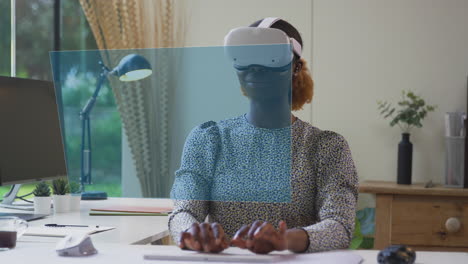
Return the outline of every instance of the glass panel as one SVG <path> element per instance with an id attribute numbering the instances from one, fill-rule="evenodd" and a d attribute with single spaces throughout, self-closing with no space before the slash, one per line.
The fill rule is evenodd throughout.
<path id="1" fill-rule="evenodd" d="M 81 162 L 81 155 L 88 155 L 87 146 L 81 151 L 83 123 L 77 118 L 98 86 L 98 80 L 101 73 L 108 74 L 106 70 L 89 71 L 93 65 L 98 65 L 102 57 L 109 58 L 105 63 L 111 72 L 104 80 L 95 108 L 90 112 L 91 132 L 91 163 L 92 185 L 85 185 L 86 190 L 94 189 L 116 193 L 123 188 L 140 189 L 144 197 L 190 200 L 279 202 L 290 202 L 291 150 L 291 64 L 278 65 L 264 58 L 269 55 L 288 54 L 292 58 L 290 45 L 255 45 L 226 49 L 222 47 L 209 47 L 162 49 L 67 51 L 51 53 L 54 73 L 60 71 L 65 77 L 54 86 L 62 91 L 69 173 L 71 181 L 80 181 L 83 165 L 84 176 L 88 173 L 87 162 Z M 129 136 L 134 160 L 140 175 L 134 175 L 136 187 L 122 184 L 122 176 L 117 171 L 123 162 L 114 154 L 121 155 L 121 145 L 106 136 L 98 136 L 96 128 L 112 130 L 122 126 L 118 118 L 106 119 L 96 111 L 112 98 L 111 88 L 116 91 L 122 103 L 121 109 Z M 116 67 L 128 54 L 138 54 L 146 58 L 151 65 L 152 75 L 145 79 L 132 82 L 121 82 L 118 78 L 126 68 L 132 68 L 136 65 Z M 262 104 L 262 116 L 254 120 L 247 113 Z M 115 153 L 108 152 L 98 157 L 97 151 L 107 151 L 116 144 L 118 148 Z M 139 197 L 126 192 L 125 197 Z M 79 61 L 85 57 L 86 65 Z M 229 56 L 237 58 L 235 63 Z M 61 64 L 54 64 L 59 59 Z"/>

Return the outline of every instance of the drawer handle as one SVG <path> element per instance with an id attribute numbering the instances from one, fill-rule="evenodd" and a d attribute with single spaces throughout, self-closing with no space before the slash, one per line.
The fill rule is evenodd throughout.
<path id="1" fill-rule="evenodd" d="M 449 234 L 450 233 L 455 233 L 459 231 L 461 227 L 461 224 L 459 219 L 455 217 L 450 217 L 452 218 L 447 219 L 445 223 L 445 227 Z"/>

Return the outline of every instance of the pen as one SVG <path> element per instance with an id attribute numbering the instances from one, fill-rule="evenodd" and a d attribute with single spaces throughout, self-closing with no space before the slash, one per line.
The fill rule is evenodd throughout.
<path id="1" fill-rule="evenodd" d="M 86 225 L 68 225 L 52 224 L 45 224 L 46 227 L 90 227 Z M 98 224 L 96 227 L 97 228 L 99 228 Z"/>

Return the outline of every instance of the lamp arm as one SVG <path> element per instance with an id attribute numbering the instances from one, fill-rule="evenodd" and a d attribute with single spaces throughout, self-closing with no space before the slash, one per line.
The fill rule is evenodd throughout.
<path id="1" fill-rule="evenodd" d="M 87 102 L 80 112 L 80 116 L 82 117 L 90 115 L 89 114 L 92 110 L 94 106 L 100 91 L 103 83 L 106 79 L 109 73 L 109 71 L 108 70 L 103 68 L 103 70 L 101 73 L 97 83 L 96 88 L 92 96 L 88 100 Z"/>
<path id="2" fill-rule="evenodd" d="M 90 119 L 89 115 L 93 108 L 97 99 L 98 95 L 103 83 L 109 75 L 110 71 L 102 62 L 98 62 L 102 66 L 102 70 L 97 83 L 96 88 L 93 94 L 82 109 L 79 114 L 81 120 L 82 126 L 81 154 L 81 173 L 80 180 L 81 190 L 83 193 L 85 184 L 91 184 L 91 136 Z"/>

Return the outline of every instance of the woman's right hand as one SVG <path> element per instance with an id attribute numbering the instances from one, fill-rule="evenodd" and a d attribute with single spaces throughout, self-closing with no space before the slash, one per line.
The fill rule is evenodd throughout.
<path id="1" fill-rule="evenodd" d="M 183 232 L 181 232 L 180 239 L 178 245 L 181 249 L 187 249 L 191 250 L 207 252 L 212 253 L 218 253 L 222 251 L 228 247 L 230 243 L 226 237 L 223 229 L 221 225 L 217 223 L 194 223 L 190 228 Z"/>

